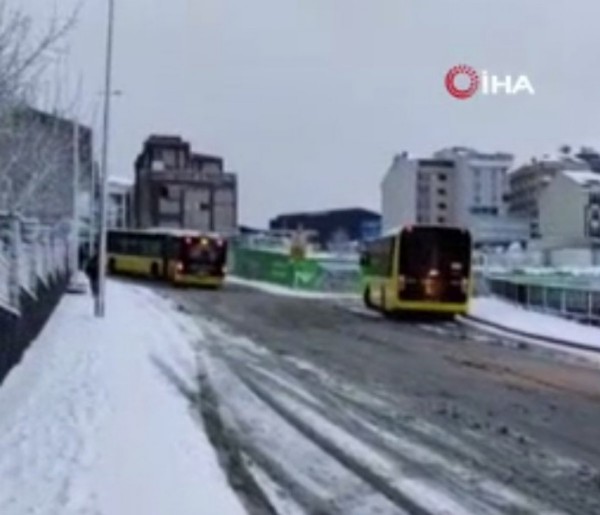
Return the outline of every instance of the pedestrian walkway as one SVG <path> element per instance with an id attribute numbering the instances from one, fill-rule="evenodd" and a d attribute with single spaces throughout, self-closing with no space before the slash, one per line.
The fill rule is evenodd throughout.
<path id="1" fill-rule="evenodd" d="M 44 515 L 98 514 L 107 515 L 193 515 L 203 514 L 226 515 L 244 513 L 241 503 L 230 489 L 196 412 L 178 388 L 195 390 L 195 361 L 190 326 L 170 304 L 144 288 L 108 282 L 107 319 L 100 320 L 93 318 L 91 298 L 87 295 L 69 295 L 64 298 L 42 334 L 27 353 L 22 363 L 13 370 L 0 390 L 0 514 L 5 515 L 39 514 Z"/>

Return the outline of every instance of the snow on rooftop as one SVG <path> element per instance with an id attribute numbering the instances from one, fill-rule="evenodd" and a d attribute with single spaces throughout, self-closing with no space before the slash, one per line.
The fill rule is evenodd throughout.
<path id="1" fill-rule="evenodd" d="M 120 176 L 112 176 L 108 178 L 109 185 L 122 186 L 130 187 L 134 185 L 134 181 L 132 178 L 128 178 Z"/>
<path id="2" fill-rule="evenodd" d="M 563 172 L 565 176 L 577 183 L 581 185 L 587 185 L 591 183 L 595 184 L 600 185 L 600 174 L 598 173 L 587 170 L 582 170 L 580 171 L 567 171 Z"/>
<path id="3" fill-rule="evenodd" d="M 175 228 L 157 227 L 155 228 L 150 228 L 139 231 L 150 234 L 167 234 L 172 236 L 181 237 L 197 237 L 201 235 L 204 236 L 214 238 L 219 238 L 223 236 L 215 232 L 208 231 L 204 231 L 192 229 L 180 228 Z"/>

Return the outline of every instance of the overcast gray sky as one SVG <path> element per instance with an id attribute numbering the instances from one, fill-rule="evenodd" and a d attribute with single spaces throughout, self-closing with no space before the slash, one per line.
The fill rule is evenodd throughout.
<path id="1" fill-rule="evenodd" d="M 404 150 L 423 155 L 447 145 L 462 144 L 485 150 L 507 150 L 523 157 L 553 151 L 562 142 L 600 144 L 600 45 L 599 0 L 117 0 L 115 88 L 124 90 L 124 96 L 116 100 L 112 129 L 112 173 L 131 177 L 133 161 L 145 137 L 152 132 L 182 134 L 199 151 L 224 155 L 228 167 L 239 174 L 242 222 L 261 225 L 278 212 L 348 206 L 379 208 L 379 183 L 394 153 Z M 98 102 L 102 84 L 106 0 L 83 0 L 80 21 L 69 39 L 68 67 L 71 84 L 80 73 L 83 79 L 81 110 L 89 118 Z M 453 100 L 443 88 L 444 73 L 453 65 L 463 63 L 498 74 L 528 74 L 536 90 L 535 97 L 477 97 L 467 101 Z M 49 0 L 25 0 L 41 21 L 48 16 Z M 57 0 L 63 14 L 76 0 Z"/>

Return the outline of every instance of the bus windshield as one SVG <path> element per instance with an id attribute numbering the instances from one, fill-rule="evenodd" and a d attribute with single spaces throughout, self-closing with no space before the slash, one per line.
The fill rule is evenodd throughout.
<path id="1" fill-rule="evenodd" d="M 469 233 L 460 229 L 428 227 L 430 228 L 415 228 L 403 231 L 401 239 L 400 260 L 400 274 L 412 277 L 423 277 L 434 273 L 444 278 L 455 277 L 465 277 L 470 274 L 471 241 Z"/>

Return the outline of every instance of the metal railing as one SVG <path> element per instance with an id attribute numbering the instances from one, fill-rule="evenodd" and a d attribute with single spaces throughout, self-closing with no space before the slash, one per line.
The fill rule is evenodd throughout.
<path id="1" fill-rule="evenodd" d="M 533 280 L 528 283 L 526 279 L 518 279 L 486 277 L 485 282 L 488 293 L 517 304 L 527 309 L 543 312 L 578 321 L 585 324 L 600 325 L 600 289 L 593 288 L 580 285 L 552 284 L 536 284 Z"/>

